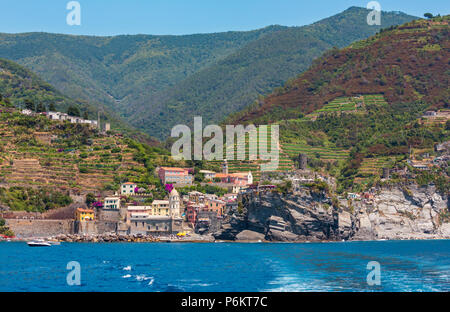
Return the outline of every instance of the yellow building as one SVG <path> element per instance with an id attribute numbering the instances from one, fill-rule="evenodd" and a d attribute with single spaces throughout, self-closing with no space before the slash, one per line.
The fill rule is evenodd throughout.
<path id="1" fill-rule="evenodd" d="M 95 218 L 94 210 L 90 209 L 77 208 L 75 216 L 76 221 L 93 221 Z"/>
<path id="2" fill-rule="evenodd" d="M 168 216 L 170 215 L 169 202 L 168 200 L 154 200 L 152 204 L 153 215 L 156 216 Z"/>

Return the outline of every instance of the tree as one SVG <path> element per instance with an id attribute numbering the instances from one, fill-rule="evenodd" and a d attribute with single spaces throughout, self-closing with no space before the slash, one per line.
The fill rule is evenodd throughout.
<path id="1" fill-rule="evenodd" d="M 85 199 L 86 205 L 91 206 L 94 202 L 98 201 L 97 200 L 94 194 L 90 193 L 89 192 L 86 196 L 86 201 Z"/>
<path id="2" fill-rule="evenodd" d="M 35 106 L 32 100 L 28 99 L 26 99 L 25 102 L 25 107 L 26 109 L 34 111 L 35 110 Z"/>
<path id="3" fill-rule="evenodd" d="M 71 116 L 73 116 L 80 117 L 81 113 L 78 107 L 72 105 L 68 107 L 67 114 Z"/>
<path id="4" fill-rule="evenodd" d="M 44 112 L 46 111 L 45 106 L 41 103 L 40 102 L 37 106 L 36 111 L 38 113 Z"/>
<path id="5" fill-rule="evenodd" d="M 56 109 L 54 103 L 50 103 L 49 107 L 49 111 L 56 111 Z"/>
<path id="6" fill-rule="evenodd" d="M 83 114 L 83 119 L 88 120 L 89 118 L 89 116 L 87 112 L 85 111 Z"/>
<path id="7" fill-rule="evenodd" d="M 426 13 L 425 12 L 424 17 L 429 19 L 433 18 L 433 14 L 431 13 Z"/>

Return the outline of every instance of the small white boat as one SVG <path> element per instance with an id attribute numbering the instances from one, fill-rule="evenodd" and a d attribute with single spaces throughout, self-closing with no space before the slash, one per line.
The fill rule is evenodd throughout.
<path id="1" fill-rule="evenodd" d="M 51 247 L 52 245 L 52 244 L 46 241 L 43 241 L 38 240 L 34 241 L 31 241 L 27 242 L 28 246 L 33 247 Z"/>

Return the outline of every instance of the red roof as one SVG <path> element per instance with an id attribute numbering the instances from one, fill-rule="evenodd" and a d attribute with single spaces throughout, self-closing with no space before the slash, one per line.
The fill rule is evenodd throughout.
<path id="1" fill-rule="evenodd" d="M 170 170 L 171 171 L 182 171 L 182 172 L 190 170 L 188 168 L 184 168 L 170 167 L 161 167 L 160 169 L 168 171 Z"/>

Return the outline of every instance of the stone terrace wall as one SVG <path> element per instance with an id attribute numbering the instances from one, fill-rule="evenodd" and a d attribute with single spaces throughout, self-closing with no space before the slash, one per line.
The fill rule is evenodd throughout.
<path id="1" fill-rule="evenodd" d="M 14 232 L 16 236 L 20 238 L 37 237 L 45 237 L 58 235 L 63 234 L 73 234 L 73 220 L 32 220 L 10 219 L 6 219 L 7 226 Z"/>

